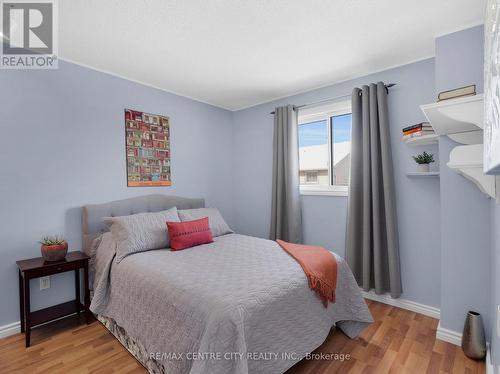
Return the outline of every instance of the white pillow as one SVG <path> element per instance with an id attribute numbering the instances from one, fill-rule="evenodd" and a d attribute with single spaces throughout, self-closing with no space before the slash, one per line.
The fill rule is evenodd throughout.
<path id="1" fill-rule="evenodd" d="M 181 221 L 189 221 L 203 218 L 208 216 L 209 226 L 213 237 L 215 237 L 231 233 L 234 233 L 225 221 L 219 211 L 215 208 L 201 208 L 197 209 L 177 210 Z"/>
<path id="2" fill-rule="evenodd" d="M 107 217 L 103 218 L 104 222 L 110 225 L 110 230 L 117 242 L 116 261 L 119 262 L 128 255 L 136 252 L 169 247 L 169 239 L 166 224 L 167 221 L 180 222 L 176 206 L 165 211 L 150 213 L 143 213 L 126 216 L 112 217 Z"/>

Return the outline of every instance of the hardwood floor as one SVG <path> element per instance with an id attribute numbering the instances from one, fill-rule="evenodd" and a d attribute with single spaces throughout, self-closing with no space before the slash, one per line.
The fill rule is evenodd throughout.
<path id="1" fill-rule="evenodd" d="M 438 320 L 377 302 L 367 301 L 375 321 L 358 340 L 351 340 L 340 332 L 331 333 L 324 344 L 314 353 L 330 353 L 349 354 L 351 359 L 339 360 L 303 360 L 290 369 L 286 374 L 348 373 L 485 373 L 485 362 L 477 362 L 466 358 L 459 347 L 434 339 Z M 24 344 L 24 334 L 18 334 L 0 340 L 0 373 L 129 373 L 148 373 L 144 369 L 98 321 L 86 326 L 83 319 L 75 316 L 32 330 L 32 347 L 25 349 Z"/>

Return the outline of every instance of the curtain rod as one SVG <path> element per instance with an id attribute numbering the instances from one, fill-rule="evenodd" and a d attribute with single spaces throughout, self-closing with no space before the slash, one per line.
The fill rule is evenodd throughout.
<path id="1" fill-rule="evenodd" d="M 331 101 L 336 100 L 343 98 L 346 98 L 351 96 L 351 94 L 346 94 L 348 95 L 335 96 L 337 97 L 330 98 L 315 102 L 312 103 L 295 106 L 296 110 L 297 109 L 309 106 Z M 385 87 L 387 91 L 388 94 L 389 92 L 389 90 L 388 89 L 396 85 L 396 83 L 388 83 L 390 84 L 386 84 Z M 275 111 L 273 111 L 269 113 L 271 114 L 275 114 Z"/>

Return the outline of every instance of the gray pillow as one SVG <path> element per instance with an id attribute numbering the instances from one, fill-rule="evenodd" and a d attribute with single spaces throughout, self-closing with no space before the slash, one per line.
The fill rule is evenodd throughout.
<path id="1" fill-rule="evenodd" d="M 92 242 L 87 254 L 90 256 L 89 265 L 89 285 L 90 289 L 93 289 L 93 286 L 95 270 L 96 255 L 98 247 L 100 246 L 102 239 L 102 234 L 98 236 L 97 236 Z"/>
<path id="2" fill-rule="evenodd" d="M 225 221 L 219 211 L 215 208 L 198 208 L 200 209 L 195 209 L 179 210 L 178 213 L 181 221 L 189 221 L 203 218 L 208 216 L 209 226 L 213 237 L 215 237 L 235 232 L 231 230 L 231 229 Z"/>
<path id="3" fill-rule="evenodd" d="M 169 221 L 180 222 L 176 206 L 165 211 L 150 213 L 143 213 L 126 216 L 112 217 L 106 217 L 103 219 L 106 224 L 110 225 L 110 230 L 114 237 L 117 243 L 116 260 L 119 262 L 128 255 L 136 252 L 169 247 L 169 240 L 166 222 Z"/>

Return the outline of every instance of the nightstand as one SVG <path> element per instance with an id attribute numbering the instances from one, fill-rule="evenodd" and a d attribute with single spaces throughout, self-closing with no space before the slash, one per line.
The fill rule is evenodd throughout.
<path id="1" fill-rule="evenodd" d="M 87 325 L 90 321 L 90 296 L 88 282 L 88 264 L 90 257 L 84 253 L 79 251 L 68 252 L 65 259 L 54 262 L 47 262 L 41 257 L 18 261 L 16 263 L 19 269 L 19 291 L 21 332 L 25 332 L 25 341 L 26 347 L 30 347 L 30 336 L 32 327 L 66 316 L 84 311 Z M 30 279 L 37 278 L 61 273 L 74 270 L 75 274 L 75 300 L 67 302 L 33 312 L 30 311 L 30 291 L 29 284 Z M 81 304 L 80 295 L 80 269 L 83 269 L 84 277 L 84 305 Z"/>

